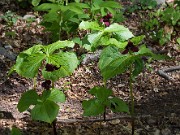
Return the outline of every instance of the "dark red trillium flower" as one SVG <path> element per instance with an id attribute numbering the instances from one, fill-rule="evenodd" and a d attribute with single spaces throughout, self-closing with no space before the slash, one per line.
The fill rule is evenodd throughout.
<path id="1" fill-rule="evenodd" d="M 46 71 L 51 72 L 55 70 L 58 70 L 59 68 L 51 64 L 46 64 L 45 69 L 46 67 Z"/>
<path id="2" fill-rule="evenodd" d="M 139 50 L 139 48 L 135 46 L 134 45 L 131 41 L 130 40 L 125 48 L 125 50 L 121 53 L 123 54 L 127 54 L 129 51 L 134 52 L 138 52 Z"/>
<path id="3" fill-rule="evenodd" d="M 107 27 L 109 27 L 110 23 L 110 19 L 112 18 L 112 14 L 107 14 L 107 15 L 100 19 L 100 23 L 101 22 Z"/>
<path id="4" fill-rule="evenodd" d="M 51 88 L 51 81 L 49 80 L 47 80 L 45 81 L 40 85 L 45 89 L 48 90 Z"/>

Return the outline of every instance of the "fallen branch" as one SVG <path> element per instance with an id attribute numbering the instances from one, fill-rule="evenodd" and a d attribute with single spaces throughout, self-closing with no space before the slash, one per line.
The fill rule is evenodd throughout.
<path id="1" fill-rule="evenodd" d="M 78 122 L 82 123 L 91 122 L 100 122 L 104 121 L 104 119 L 104 118 L 100 119 L 85 119 L 87 120 L 81 119 L 83 120 L 79 119 L 57 119 L 57 123 L 74 123 Z M 107 118 L 105 121 L 110 121 L 120 119 L 118 120 L 122 120 L 131 121 L 132 119 L 132 117 L 127 115 L 122 115 L 124 116 L 119 116 L 111 118 Z M 149 118 L 152 116 L 150 115 L 139 115 L 141 116 L 137 116 L 134 118 L 135 120 L 145 118 Z"/>
<path id="2" fill-rule="evenodd" d="M 75 119 L 58 119 L 57 123 L 74 123 L 78 122 L 82 123 L 91 122 L 100 122 L 104 121 L 104 119 L 104 118 L 100 119 L 89 119 L 85 120 Z M 130 121 L 131 119 L 131 117 L 129 116 L 118 116 L 120 117 L 107 118 L 105 121 L 110 121 L 118 119 L 125 120 L 126 120 Z"/>
<path id="3" fill-rule="evenodd" d="M 172 72 L 178 70 L 180 70 L 180 66 L 172 66 L 174 67 L 166 68 L 162 69 L 157 71 L 157 74 L 162 77 L 169 81 L 173 82 L 174 84 L 174 80 L 171 76 L 167 75 L 167 72 Z"/>

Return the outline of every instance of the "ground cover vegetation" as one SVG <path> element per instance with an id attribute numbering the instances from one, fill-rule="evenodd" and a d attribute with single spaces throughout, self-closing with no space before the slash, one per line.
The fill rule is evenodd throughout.
<path id="1" fill-rule="evenodd" d="M 33 83 L 33 87 L 22 94 L 17 106 L 19 112 L 29 111 L 33 120 L 36 120 L 46 122 L 53 126 L 53 135 L 58 134 L 56 130 L 56 118 L 59 113 L 59 103 L 63 103 L 67 100 L 63 90 L 55 87 L 56 82 L 60 79 L 72 75 L 81 63 L 82 54 L 101 50 L 100 56 L 98 62 L 98 68 L 102 77 L 103 85 L 93 86 L 89 91 L 91 98 L 82 101 L 83 116 L 96 116 L 103 115 L 103 120 L 106 121 L 106 113 L 111 110 L 114 113 L 123 112 L 131 116 L 131 133 L 132 135 L 136 134 L 135 129 L 135 99 L 133 89 L 136 79 L 153 60 L 165 60 L 170 59 L 167 55 L 157 54 L 152 51 L 145 43 L 145 41 L 157 42 L 161 45 L 165 45 L 170 41 L 172 36 L 176 36 L 176 42 L 180 44 L 179 38 L 177 37 L 179 30 L 179 22 L 180 18 L 179 9 L 179 1 L 175 1 L 172 5 L 168 3 L 167 7 L 161 8 L 157 10 L 153 10 L 157 5 L 156 1 L 151 1 L 148 5 L 146 0 L 142 0 L 135 6 L 130 8 L 124 9 L 120 3 L 112 0 L 98 0 L 84 1 L 76 0 L 72 1 L 64 0 L 52 0 L 48 1 L 44 0 L 34 0 L 30 1 L 19 1 L 24 6 L 32 3 L 34 11 L 43 12 L 43 17 L 40 25 L 44 26 L 45 30 L 51 33 L 51 39 L 49 45 L 37 44 L 19 53 L 14 64 L 9 72 L 9 76 L 15 72 L 19 75 L 28 79 L 31 79 Z M 140 10 L 148 10 L 148 17 L 141 23 L 145 34 L 134 35 L 129 28 L 119 23 L 125 19 L 123 16 L 123 11 L 128 11 L 126 14 L 133 12 L 137 12 Z M 129 97 L 130 101 L 128 102 L 114 95 L 113 90 L 107 86 L 108 80 L 124 73 L 128 73 L 128 77 Z M 8 26 L 10 26 L 16 23 L 18 17 L 14 15 L 10 10 L 1 18 L 6 22 Z M 20 129 L 12 128 L 12 135 L 20 134 Z M 5 35 L 14 37 L 17 34 L 14 32 L 9 32 Z M 43 82 L 38 83 L 38 79 L 39 77 L 43 78 Z M 37 89 L 40 87 L 43 90 L 40 94 Z M 78 54 L 78 50 L 83 50 L 84 53 Z M 33 18 L 29 22 L 29 23 L 33 22 Z M 143 16 L 140 11 L 139 14 Z"/>

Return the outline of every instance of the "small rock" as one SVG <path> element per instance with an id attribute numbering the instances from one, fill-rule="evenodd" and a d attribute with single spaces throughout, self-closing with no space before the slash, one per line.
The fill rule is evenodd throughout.
<path id="1" fill-rule="evenodd" d="M 155 92 L 159 92 L 159 89 L 158 88 L 154 88 L 153 91 Z"/>
<path id="2" fill-rule="evenodd" d="M 95 51 L 95 52 L 90 54 L 86 54 L 84 59 L 83 59 L 81 63 L 84 65 L 85 65 L 98 60 L 100 55 L 102 51 L 103 50 L 99 50 Z"/>
<path id="3" fill-rule="evenodd" d="M 2 47 L 0 47 L 0 55 L 4 55 L 2 56 L 9 58 L 11 60 L 15 60 L 17 55 L 14 53 L 10 51 L 9 51 L 6 49 Z"/>
<path id="4" fill-rule="evenodd" d="M 39 19 L 38 17 L 36 20 L 37 23 L 40 23 L 41 21 L 40 17 Z"/>
<path id="5" fill-rule="evenodd" d="M 25 20 L 31 19 L 32 18 L 36 18 L 36 16 L 32 15 L 24 15 L 23 18 Z"/>
<path id="6" fill-rule="evenodd" d="M 156 130 L 154 133 L 154 135 L 160 135 L 160 131 L 161 130 L 157 129 Z"/>
<path id="7" fill-rule="evenodd" d="M 13 49 L 11 45 L 5 45 L 4 48 L 9 50 Z"/>
<path id="8" fill-rule="evenodd" d="M 152 119 L 148 119 L 147 122 L 149 125 L 154 125 L 156 122 L 156 120 Z"/>
<path id="9" fill-rule="evenodd" d="M 125 86 L 125 84 L 118 84 L 118 86 L 116 87 L 120 88 Z"/>
<path id="10" fill-rule="evenodd" d="M 113 119 L 110 123 L 113 125 L 118 125 L 116 124 L 120 123 L 120 120 L 118 119 L 114 120 Z"/>
<path id="11" fill-rule="evenodd" d="M 162 135 L 172 135 L 171 131 L 169 130 L 171 129 L 166 128 L 164 129 L 162 129 L 161 132 Z"/>

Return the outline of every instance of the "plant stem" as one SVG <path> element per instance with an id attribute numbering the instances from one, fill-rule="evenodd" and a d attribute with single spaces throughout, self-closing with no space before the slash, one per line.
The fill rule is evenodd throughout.
<path id="1" fill-rule="evenodd" d="M 34 77 L 33 80 L 33 89 L 36 90 L 37 82 L 36 77 Z"/>
<path id="2" fill-rule="evenodd" d="M 106 107 L 105 105 L 103 116 L 104 121 L 106 121 Z M 107 81 L 106 80 L 102 81 L 104 82 L 104 86 L 106 89 L 107 85 Z"/>
<path id="3" fill-rule="evenodd" d="M 56 121 L 55 119 L 52 123 L 53 129 L 53 134 L 56 135 L 57 135 L 56 125 Z"/>
<path id="4" fill-rule="evenodd" d="M 106 89 L 107 85 L 107 81 L 106 80 L 102 81 L 104 82 L 104 86 Z"/>
<path id="5" fill-rule="evenodd" d="M 68 0 L 66 0 L 66 7 L 68 4 Z"/>
<path id="6" fill-rule="evenodd" d="M 54 89 L 54 82 L 52 80 L 52 89 Z"/>
<path id="7" fill-rule="evenodd" d="M 134 102 L 133 89 L 133 73 L 132 75 L 133 69 L 133 65 L 131 65 L 130 68 L 130 80 L 129 85 L 130 91 L 131 105 L 131 111 L 132 125 L 132 135 L 134 135 Z"/>
<path id="8" fill-rule="evenodd" d="M 90 5 L 91 9 L 90 10 L 91 15 L 90 16 L 92 17 L 90 17 L 93 22 L 94 19 L 94 12 L 96 12 L 91 10 L 93 7 L 92 8 L 93 4 L 93 1 L 92 0 L 90 1 Z"/>
<path id="9" fill-rule="evenodd" d="M 106 121 L 106 106 L 104 110 L 103 117 L 104 121 Z"/>
<path id="10" fill-rule="evenodd" d="M 62 25 L 63 21 L 62 10 L 60 10 L 59 13 L 60 17 L 59 28 L 59 40 L 61 40 Z"/>

